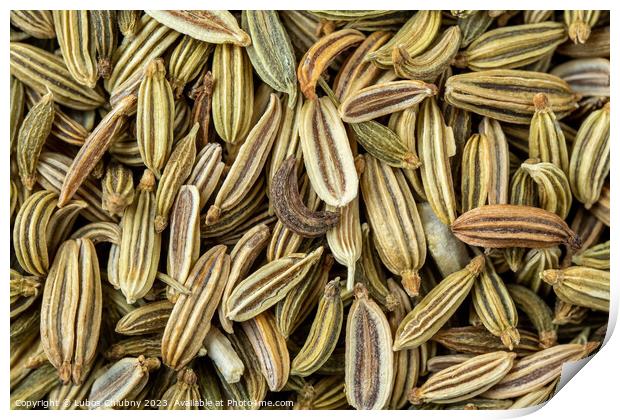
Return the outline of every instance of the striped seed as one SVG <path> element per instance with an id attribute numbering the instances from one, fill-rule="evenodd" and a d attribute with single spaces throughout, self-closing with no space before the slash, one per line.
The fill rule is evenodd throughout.
<path id="1" fill-rule="evenodd" d="M 227 302 L 228 311 L 226 315 L 229 319 L 239 322 L 247 320 L 268 309 L 284 298 L 293 287 L 302 281 L 312 266 L 316 263 L 324 250 L 320 247 L 308 254 L 297 253 L 274 261 L 263 266 L 240 282 L 233 290 Z"/>
<path id="2" fill-rule="evenodd" d="M 394 351 L 417 347 L 430 339 L 446 322 L 456 311 L 468 295 L 476 279 L 484 269 L 485 261 L 483 256 L 477 256 L 466 267 L 448 276 L 427 294 L 401 322 L 395 334 Z"/>
<path id="3" fill-rule="evenodd" d="M 609 271 L 577 266 L 558 270 L 551 269 L 543 271 L 540 275 L 543 280 L 553 286 L 554 291 L 559 298 L 568 303 L 601 311 L 609 312 L 609 301 L 610 275 Z"/>
<path id="4" fill-rule="evenodd" d="M 452 225 L 452 231 L 462 241 L 470 245 L 491 248 L 506 248 L 513 247 L 536 248 L 545 248 L 564 243 L 574 249 L 578 249 L 581 245 L 581 240 L 560 217 L 548 211 L 535 207 L 515 205 L 487 205 L 469 211 L 456 219 Z"/>
<path id="5" fill-rule="evenodd" d="M 352 201 L 357 194 L 358 184 L 358 176 L 356 171 L 347 133 L 334 105 L 328 97 L 306 101 L 303 107 L 299 131 L 300 135 L 305 167 L 313 188 L 319 197 L 329 205 L 336 207 L 341 207 Z"/>
<path id="6" fill-rule="evenodd" d="M 162 362 L 176 370 L 180 370 L 194 358 L 202 346 L 209 329 L 211 320 L 217 308 L 229 273 L 230 259 L 226 253 L 226 247 L 221 244 L 212 248 L 201 256 L 194 265 L 187 279 L 185 286 L 190 289 L 192 294 L 179 296 L 169 317 L 162 338 Z"/>
<path id="7" fill-rule="evenodd" d="M 404 178 L 399 169 L 394 169 L 372 157 L 365 156 L 366 167 L 362 176 L 361 188 L 367 209 L 367 216 L 373 229 L 375 246 L 382 261 L 391 272 L 401 276 L 404 288 L 410 296 L 415 296 L 419 293 L 420 278 L 418 271 L 424 263 L 426 258 L 426 243 L 421 221 L 415 203 Z"/>
<path id="8" fill-rule="evenodd" d="M 172 149 L 175 108 L 171 86 L 165 77 L 166 73 L 163 60 L 157 59 L 147 65 L 138 91 L 136 137 L 143 162 L 155 175 L 159 179 Z"/>
<path id="9" fill-rule="evenodd" d="M 477 356 L 451 367 L 445 369 L 432 375 L 422 386 L 411 391 L 409 398 L 413 404 L 420 404 L 426 402 L 431 402 L 439 404 L 445 404 L 463 401 L 483 393 L 501 380 L 512 368 L 516 354 L 500 351 Z"/>
<path id="10" fill-rule="evenodd" d="M 57 370 L 61 381 L 66 385 L 70 380 L 77 385 L 84 380 L 96 356 L 102 312 L 102 294 L 98 260 L 93 243 L 87 239 L 77 239 L 64 242 L 57 255 L 48 275 L 43 293 L 41 312 L 41 341 L 47 358 Z"/>
<path id="11" fill-rule="evenodd" d="M 392 336 L 387 318 L 378 305 L 368 297 L 368 292 L 362 284 L 356 284 L 355 289 L 355 299 L 349 311 L 346 328 L 345 384 L 346 396 L 349 404 L 358 409 L 382 409 L 388 402 L 392 391 L 394 374 L 394 365 L 392 347 Z"/>
<path id="12" fill-rule="evenodd" d="M 212 70 L 213 74 L 212 114 L 213 122 L 218 135 L 226 142 L 233 144 L 243 142 L 252 126 L 252 110 L 254 91 L 254 85 L 252 75 L 252 65 L 244 48 L 230 44 L 221 44 L 216 46 L 213 56 Z"/>
<path id="13" fill-rule="evenodd" d="M 311 374 L 321 367 L 330 356 L 337 344 L 343 322 L 343 305 L 340 293 L 340 286 L 338 278 L 329 282 L 319 303 L 316 314 L 309 333 L 303 346 L 291 363 L 291 374 L 305 377 Z"/>
<path id="14" fill-rule="evenodd" d="M 231 43 L 244 46 L 249 45 L 251 41 L 248 35 L 240 29 L 235 18 L 230 12 L 223 10 L 150 10 L 144 11 L 158 21 L 174 30 L 205 42 L 216 44 Z"/>

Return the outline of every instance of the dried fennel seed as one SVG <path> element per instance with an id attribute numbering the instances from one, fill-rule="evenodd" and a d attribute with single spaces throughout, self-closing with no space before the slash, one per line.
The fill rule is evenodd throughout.
<path id="1" fill-rule="evenodd" d="M 81 409 L 88 399 L 98 409 L 260 409 L 277 400 L 290 409 L 505 409 L 529 407 L 550 399 L 556 390 L 563 363 L 582 359 L 597 350 L 605 334 L 610 309 L 611 207 L 610 15 L 607 11 L 347 10 L 282 11 L 134 10 L 13 10 L 10 14 L 10 312 L 10 404 L 48 402 L 51 409 Z"/>

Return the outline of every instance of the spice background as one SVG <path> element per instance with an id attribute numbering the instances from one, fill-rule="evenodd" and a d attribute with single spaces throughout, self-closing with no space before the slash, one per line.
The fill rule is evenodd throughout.
<path id="1" fill-rule="evenodd" d="M 11 11 L 11 361 L 11 407 L 23 408 L 25 402 L 64 400 L 146 408 L 199 408 L 198 401 L 249 401 L 257 409 L 267 401 L 290 401 L 296 409 L 511 409 L 539 404 L 554 395 L 562 364 L 596 352 L 605 336 L 609 309 L 610 270 L 610 112 L 609 11 L 71 11 Z M 219 408 L 250 408 L 228 403 Z"/>

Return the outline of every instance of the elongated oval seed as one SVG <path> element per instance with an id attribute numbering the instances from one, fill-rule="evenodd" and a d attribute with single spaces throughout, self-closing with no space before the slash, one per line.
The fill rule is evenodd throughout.
<path id="1" fill-rule="evenodd" d="M 62 58 L 37 47 L 17 42 L 11 42 L 10 49 L 10 70 L 12 75 L 41 95 L 45 94 L 48 89 L 53 93 L 55 102 L 79 110 L 87 110 L 94 109 L 102 105 L 106 101 L 98 90 L 89 88 L 80 84 L 74 80 L 69 72 L 65 63 Z"/>
<path id="2" fill-rule="evenodd" d="M 222 150 L 220 145 L 215 143 L 209 143 L 202 148 L 197 154 L 192 171 L 185 184 L 192 185 L 197 186 L 200 196 L 200 203 L 199 208 L 202 210 L 206 204 L 215 189 L 224 170 L 224 164 L 221 160 Z"/>
<path id="3" fill-rule="evenodd" d="M 47 273 L 49 266 L 49 257 L 46 236 L 41 234 L 41 232 L 47 232 L 48 225 L 56 205 L 57 201 L 57 196 L 54 192 L 42 191 L 38 191 L 27 198 L 20 208 L 15 219 L 13 230 L 13 246 L 15 250 L 15 255 L 22 269 L 33 275 L 44 277 Z"/>
<path id="4" fill-rule="evenodd" d="M 96 379 L 90 391 L 88 399 L 95 403 L 93 408 L 102 409 L 113 407 L 126 399 L 130 400 L 138 395 L 147 384 L 150 372 L 160 367 L 160 361 L 156 358 L 146 358 L 142 356 L 135 358 L 130 357 L 119 360 Z"/>
<path id="5" fill-rule="evenodd" d="M 572 149 L 568 175 L 573 193 L 576 199 L 583 203 L 588 210 L 598 200 L 606 178 L 609 173 L 610 165 L 610 104 L 608 103 L 601 109 L 593 112 L 584 120 L 579 129 Z"/>
<path id="6" fill-rule="evenodd" d="M 563 219 L 567 217 L 572 204 L 572 196 L 568 179 L 564 172 L 557 166 L 551 163 L 545 162 L 535 163 L 528 160 L 522 164 L 522 168 L 530 175 L 538 187 L 538 192 L 540 207 L 556 214 Z"/>
<path id="7" fill-rule="evenodd" d="M 113 92 L 125 82 L 144 70 L 147 65 L 153 60 L 162 56 L 165 51 L 170 47 L 181 34 L 161 24 L 156 20 L 145 14 L 139 20 L 136 29 L 135 36 L 127 38 L 124 41 L 116 50 L 114 54 L 114 68 L 109 78 L 104 81 L 104 86 L 108 92 Z"/>
<path id="8" fill-rule="evenodd" d="M 146 66 L 143 78 L 138 91 L 136 137 L 142 159 L 145 165 L 159 178 L 172 149 L 173 139 L 173 124 L 175 112 L 175 105 L 171 87 L 165 76 L 166 72 L 163 59 L 156 59 Z"/>
<path id="9" fill-rule="evenodd" d="M 177 379 L 176 383 L 166 390 L 161 399 L 164 403 L 159 406 L 159 410 L 198 410 L 201 403 L 201 398 L 197 383 L 198 377 L 191 368 L 185 368 L 177 374 Z"/>
<path id="10" fill-rule="evenodd" d="M 500 351 L 473 357 L 466 361 L 445 369 L 431 376 L 422 386 L 411 391 L 409 398 L 413 404 L 420 404 L 424 402 L 431 402 L 441 404 L 453 403 L 466 400 L 481 394 L 500 381 L 512 368 L 516 353 Z"/>
<path id="11" fill-rule="evenodd" d="M 422 103 L 418 117 L 416 130 L 417 146 L 422 164 L 421 169 L 422 181 L 426 197 L 434 212 L 441 221 L 446 224 L 452 223 L 456 217 L 456 204 L 449 158 L 455 154 L 455 146 L 452 128 L 446 125 L 435 99 L 432 97 L 427 99 Z"/>
<path id="12" fill-rule="evenodd" d="M 564 27 L 561 23 L 553 22 L 538 23 L 519 25 L 513 25 L 506 27 L 494 29 L 485 33 L 473 41 L 469 46 L 456 60 L 460 66 L 466 66 L 475 71 L 502 68 L 518 68 L 534 62 L 554 51 L 556 47 L 568 38 Z"/>
<path id="13" fill-rule="evenodd" d="M 609 312 L 610 286 L 610 272 L 586 267 L 570 267 L 560 270 L 551 269 L 543 271 L 540 275 L 543 280 L 553 286 L 554 292 L 564 301 L 576 305 L 606 312 Z"/>
<path id="14" fill-rule="evenodd" d="M 11 23 L 33 37 L 42 39 L 55 38 L 55 31 L 52 13 L 50 10 L 11 10 L 10 15 Z"/>
<path id="15" fill-rule="evenodd" d="M 377 84 L 361 89 L 347 97 L 342 103 L 338 109 L 343 121 L 350 123 L 357 123 L 371 120 L 386 115 L 406 109 L 419 103 L 429 96 L 434 96 L 437 92 L 437 86 L 416 80 L 405 80 Z"/>
<path id="16" fill-rule="evenodd" d="M 50 219 L 47 230 L 46 238 L 49 255 L 55 255 L 60 244 L 66 240 L 73 229 L 76 219 L 80 212 L 88 206 L 85 202 L 76 200 L 71 202 L 66 206 L 60 209 L 56 210 Z"/>
<path id="17" fill-rule="evenodd" d="M 246 53 L 245 49 L 239 46 L 230 44 L 222 44 L 215 47 L 213 58 L 213 77 L 212 116 L 215 129 L 221 138 L 226 142 L 235 144 L 243 141 L 252 127 L 252 107 L 254 100 L 254 85 L 252 75 L 252 65 Z"/>
<path id="18" fill-rule="evenodd" d="M 108 164 L 106 170 L 102 183 L 102 208 L 112 215 L 121 215 L 124 211 L 133 201 L 135 196 L 133 174 L 133 172 L 119 162 L 114 160 Z"/>
<path id="19" fill-rule="evenodd" d="M 314 100 L 306 101 L 302 110 L 302 118 L 299 129 L 304 159 L 304 164 L 313 188 L 319 197 L 328 204 L 335 207 L 342 207 L 351 201 L 357 194 L 358 185 L 359 181 L 347 135 L 343 124 L 334 105 L 329 98 L 325 97 Z"/>
<path id="20" fill-rule="evenodd" d="M 592 27 L 596 24 L 599 19 L 601 11 L 597 10 L 564 10 L 564 21 L 567 27 L 569 36 L 572 41 L 577 44 L 584 44 L 590 36 Z"/>
<path id="21" fill-rule="evenodd" d="M 104 154 L 110 147 L 118 134 L 123 127 L 127 118 L 136 102 L 136 96 L 128 96 L 122 100 L 102 119 L 94 130 L 89 135 L 75 157 L 72 161 L 64 180 L 62 186 L 59 196 L 59 206 L 61 207 L 71 200 L 85 180 L 98 163 L 102 158 Z"/>
<path id="22" fill-rule="evenodd" d="M 24 186 L 29 190 L 32 190 L 35 184 L 37 175 L 36 168 L 43 147 L 50 133 L 55 114 L 53 92 L 48 92 L 33 106 L 29 110 L 21 124 L 17 138 L 16 157 L 20 177 Z"/>
<path id="23" fill-rule="evenodd" d="M 539 389 L 559 377 L 564 363 L 579 360 L 588 355 L 592 350 L 598 346 L 598 343 L 588 343 L 584 345 L 576 344 L 566 344 L 554 346 L 548 349 L 543 350 L 521 359 L 515 362 L 511 371 L 497 384 L 482 395 L 487 398 L 504 399 L 518 397 Z"/>
<path id="24" fill-rule="evenodd" d="M 397 51 L 399 46 L 405 49 L 409 55 L 413 57 L 423 52 L 433 41 L 440 27 L 442 19 L 441 11 L 437 10 L 422 10 L 415 13 L 398 31 L 388 42 L 379 49 L 368 54 L 367 59 L 372 61 L 377 65 L 384 68 L 391 66 L 394 62 L 394 52 Z"/>
<path id="25" fill-rule="evenodd" d="M 394 384 L 389 403 L 386 408 L 393 409 L 401 409 L 408 403 L 407 396 L 410 390 L 414 387 L 418 380 L 421 366 L 420 363 L 420 348 L 398 351 L 394 355 Z M 388 314 L 388 319 L 391 328 L 393 334 L 402 320 L 412 308 L 411 300 L 406 292 L 400 287 L 396 281 L 388 278 L 387 285 L 388 289 L 398 303 L 396 309 Z"/>
<path id="26" fill-rule="evenodd" d="M 346 328 L 345 383 L 346 395 L 348 403 L 357 409 L 382 409 L 389 400 L 393 386 L 394 366 L 392 347 L 392 336 L 389 324 L 385 315 L 377 304 L 368 297 L 367 291 L 363 285 L 357 284 L 355 288 L 355 299 L 349 311 Z"/>
<path id="27" fill-rule="evenodd" d="M 420 161 L 415 153 L 415 144 L 411 143 L 407 143 L 396 133 L 390 128 L 375 121 L 367 121 L 360 123 L 354 123 L 349 126 L 352 130 L 356 141 L 362 145 L 367 152 L 371 155 L 393 167 L 406 169 L 407 173 L 420 166 Z"/>
<path id="28" fill-rule="evenodd" d="M 70 380 L 77 385 L 83 381 L 95 358 L 101 321 L 102 307 L 102 297 L 99 264 L 94 246 L 89 239 L 76 239 L 63 243 L 51 268 L 45 284 L 41 310 L 41 341 L 47 357 L 56 368 L 62 382 L 66 384 Z"/>
<path id="29" fill-rule="evenodd" d="M 189 176 L 196 157 L 196 137 L 199 126 L 197 122 L 188 134 L 182 139 L 178 141 L 165 167 L 157 188 L 156 197 L 156 216 L 154 222 L 155 228 L 157 232 L 162 232 L 168 224 L 168 215 L 178 194 L 179 190 Z"/>
<path id="30" fill-rule="evenodd" d="M 220 300 L 229 273 L 230 259 L 223 244 L 212 248 L 201 256 L 195 264 L 187 280 L 186 285 L 192 293 L 188 295 L 181 294 L 175 303 L 165 328 L 162 339 L 162 362 L 178 371 L 187 365 L 196 355 L 202 346 L 209 329 L 211 320 Z"/>
<path id="31" fill-rule="evenodd" d="M 246 47 L 250 59 L 255 70 L 264 82 L 277 91 L 287 93 L 289 109 L 296 102 L 297 96 L 296 62 L 291 41 L 281 22 L 277 12 L 265 10 L 253 11 L 248 10 L 242 12 L 242 27 L 249 35 L 252 41 L 251 45 Z"/>
<path id="32" fill-rule="evenodd" d="M 288 339 L 291 335 L 301 324 L 308 316 L 315 307 L 320 298 L 328 279 L 329 272 L 335 260 L 328 254 L 322 256 L 319 260 L 309 271 L 305 280 L 299 283 L 287 294 L 285 298 L 277 303 L 275 309 L 276 320 L 278 328 L 282 335 Z"/>
<path id="33" fill-rule="evenodd" d="M 381 259 L 390 271 L 401 276 L 404 288 L 410 296 L 415 296 L 419 293 L 420 278 L 417 272 L 425 262 L 426 256 L 426 243 L 423 229 L 416 205 L 403 176 L 399 169 L 394 169 L 372 157 L 366 156 L 366 167 L 362 176 L 362 191 L 367 210 L 367 216 L 373 229 L 375 246 Z"/>
<path id="34" fill-rule="evenodd" d="M 577 265 L 592 268 L 604 270 L 610 268 L 610 241 L 606 241 L 606 242 L 592 246 L 585 250 L 580 252 L 572 257 L 572 262 Z"/>
<path id="35" fill-rule="evenodd" d="M 455 352 L 473 354 L 483 354 L 495 351 L 505 350 L 505 347 L 500 338 L 492 334 L 483 326 L 467 326 L 444 329 L 436 333 L 431 339 L 446 348 Z M 513 352 L 522 357 L 533 353 L 540 350 L 540 344 L 537 335 L 525 330 L 519 330 L 520 340 L 518 344 L 513 348 Z"/>
<path id="36" fill-rule="evenodd" d="M 246 334 L 243 328 L 241 328 L 233 334 L 228 336 L 230 341 L 244 365 L 245 369 L 240 381 L 232 384 L 229 383 L 224 380 L 220 380 L 220 385 L 223 394 L 230 397 L 243 399 L 247 398 L 248 401 L 257 401 L 250 406 L 253 410 L 258 408 L 258 403 L 264 399 L 268 391 L 268 385 L 266 380 L 261 371 L 261 363 L 259 360 L 259 356 L 253 349 L 253 343 Z M 223 379 L 221 373 L 216 369 L 218 376 Z M 234 409 L 235 405 L 230 406 Z"/>
<path id="37" fill-rule="evenodd" d="M 239 239 L 230 253 L 231 265 L 229 276 L 223 293 L 221 302 L 218 308 L 218 314 L 221 326 L 229 334 L 233 334 L 233 326 L 232 321 L 225 316 L 228 312 L 228 300 L 231 294 L 238 282 L 245 278 L 252 265 L 267 244 L 271 230 L 264 224 L 259 224 L 249 230 Z"/>
<path id="38" fill-rule="evenodd" d="M 550 107 L 548 98 L 543 92 L 534 96 L 533 100 L 535 108 L 535 111 L 531 121 L 528 139 L 528 150 L 530 158 L 537 158 L 544 162 L 554 163 L 556 165 L 566 173 L 568 173 L 569 165 L 569 160 L 565 136 L 561 127 L 554 113 Z"/>
<path id="39" fill-rule="evenodd" d="M 112 68 L 112 58 L 113 54 L 116 49 L 118 40 L 117 33 L 117 26 L 116 11 L 112 10 L 89 10 L 89 22 L 91 29 L 91 33 L 94 33 L 94 42 L 97 55 L 97 67 L 98 75 L 104 78 L 109 78 Z"/>
<path id="40" fill-rule="evenodd" d="M 116 324 L 115 331 L 120 334 L 132 336 L 163 332 L 173 307 L 173 303 L 167 300 L 161 300 L 141 306 L 131 311 L 121 318 Z"/>
<path id="41" fill-rule="evenodd" d="M 567 82 L 576 93 L 585 96 L 610 97 L 610 60 L 602 58 L 581 58 L 566 62 L 554 68 L 550 73 L 561 78 Z"/>
<path id="42" fill-rule="evenodd" d="M 516 327 L 518 320 L 516 307 L 502 279 L 495 270 L 491 261 L 487 261 L 482 274 L 474 283 L 472 298 L 474 308 L 482 323 L 492 334 L 499 336 L 505 346 L 511 350 L 519 343 L 520 338 L 519 333 Z"/>
<path id="43" fill-rule="evenodd" d="M 244 46 L 249 45 L 251 41 L 249 36 L 239 28 L 238 24 L 234 16 L 229 12 L 224 10 L 148 10 L 145 12 L 161 23 L 179 32 L 193 37 L 199 40 L 216 44 L 228 43 L 232 43 Z"/>
<path id="44" fill-rule="evenodd" d="M 377 31 L 369 34 L 366 38 L 349 57 L 340 69 L 334 81 L 333 88 L 335 96 L 341 101 L 345 100 L 350 94 L 370 85 L 377 80 L 383 71 L 372 63 L 366 60 L 366 55 L 370 52 L 375 51 L 388 41 L 391 36 L 390 32 L 381 31 Z"/>
<path id="45" fill-rule="evenodd" d="M 456 20 L 463 34 L 463 38 L 460 46 L 464 48 L 485 32 L 494 21 L 495 17 L 490 15 L 487 11 L 479 11 L 471 15 L 460 17 Z"/>
<path id="46" fill-rule="evenodd" d="M 542 348 L 548 348 L 556 344 L 557 337 L 556 328 L 552 322 L 553 312 L 541 297 L 531 290 L 523 286 L 511 284 L 506 285 L 506 286 L 514 302 L 520 310 L 524 312 L 532 323 L 538 332 Z"/>
<path id="47" fill-rule="evenodd" d="M 232 292 L 227 302 L 228 312 L 225 316 L 234 321 L 245 321 L 266 310 L 284 298 L 293 287 L 302 281 L 312 266 L 317 262 L 323 251 L 323 246 L 308 254 L 291 254 L 290 256 L 281 258 L 265 265 L 238 284 Z"/>
<path id="48" fill-rule="evenodd" d="M 168 65 L 171 88 L 178 99 L 183 93 L 184 88 L 187 83 L 197 77 L 207 61 L 213 48 L 212 44 L 200 41 L 186 35 L 182 39 L 172 52 Z"/>
<path id="49" fill-rule="evenodd" d="M 200 247 L 200 209 L 199 204 L 200 200 L 198 189 L 192 185 L 183 185 L 180 189 L 171 212 L 170 237 L 168 245 L 167 266 L 167 274 L 180 283 L 184 285 L 191 268 L 199 255 Z M 167 295 L 169 299 L 176 294 L 171 288 L 167 288 Z"/>
<path id="50" fill-rule="evenodd" d="M 262 171 L 276 136 L 278 127 L 282 113 L 280 102 L 275 94 L 271 94 L 268 106 L 263 115 L 250 132 L 241 147 L 220 188 L 213 204 L 207 214 L 207 224 L 216 222 L 223 211 L 230 210 L 240 202 L 256 182 Z"/>
<path id="51" fill-rule="evenodd" d="M 558 77 L 546 73 L 518 70 L 500 70 L 488 70 L 456 75 L 449 78 L 445 86 L 445 100 L 451 105 L 502 121 L 519 124 L 529 124 L 535 109 L 533 102 L 534 95 L 538 93 L 544 93 L 548 96 L 550 107 L 560 119 L 577 108 L 576 96 L 568 84 Z"/>
<path id="52" fill-rule="evenodd" d="M 427 51 L 420 55 L 412 57 L 403 46 L 397 46 L 398 50 L 391 55 L 394 62 L 394 70 L 399 77 L 416 80 L 422 80 L 429 83 L 433 83 L 438 76 L 449 67 L 458 50 L 461 43 L 461 31 L 459 27 L 455 25 L 445 30 L 440 39 Z"/>
<path id="53" fill-rule="evenodd" d="M 77 82 L 90 88 L 95 87 L 98 77 L 96 61 L 96 49 L 94 41 L 94 33 L 91 33 L 91 27 L 89 23 L 89 12 L 86 10 L 53 10 L 53 14 L 55 31 L 63 58 L 71 75 Z"/>
<path id="54" fill-rule="evenodd" d="M 460 216 L 452 225 L 452 231 L 462 241 L 470 245 L 492 248 L 507 248 L 511 247 L 540 248 L 550 247 L 560 244 L 565 244 L 576 250 L 581 246 L 581 240 L 559 216 L 542 209 L 528 206 L 512 205 L 487 205 L 472 210 Z"/>
<path id="55" fill-rule="evenodd" d="M 506 138 L 498 121 L 492 119 L 485 116 L 479 126 L 479 132 L 487 138 L 488 145 L 490 149 L 490 170 L 491 172 L 488 199 L 488 204 L 507 204 L 509 196 L 510 165 L 509 154 L 509 147 Z"/>
<path id="56" fill-rule="evenodd" d="M 297 77 L 299 81 L 302 93 L 309 100 L 315 100 L 317 97 L 315 90 L 316 85 L 323 72 L 332 61 L 336 57 L 345 50 L 362 42 L 365 37 L 361 32 L 353 29 L 341 29 L 321 38 L 312 45 L 306 52 L 300 61 L 297 71 Z"/>
<path id="57" fill-rule="evenodd" d="M 444 279 L 427 294 L 401 322 L 395 334 L 394 347 L 395 351 L 419 346 L 430 339 L 456 311 L 467 296 L 473 285 L 475 280 L 483 270 L 485 263 L 484 257 L 478 255 L 466 267 L 448 276 Z"/>
<path id="58" fill-rule="evenodd" d="M 305 377 L 313 373 L 322 366 L 330 356 L 337 344 L 343 321 L 343 306 L 342 299 L 340 295 L 340 286 L 338 278 L 328 283 L 323 296 L 319 303 L 316 314 L 309 333 L 304 344 L 299 352 L 293 360 L 291 366 L 291 374 Z"/>
<path id="59" fill-rule="evenodd" d="M 121 220 L 121 240 L 118 251 L 118 272 L 119 286 L 126 298 L 128 303 L 132 303 L 145 295 L 152 287 L 156 274 L 159 261 L 161 244 L 161 235 L 155 231 L 154 221 L 155 215 L 155 179 L 153 173 L 146 169 L 138 186 L 138 195 L 131 206 L 126 209 Z"/>
<path id="60" fill-rule="evenodd" d="M 461 211 L 466 212 L 470 210 L 486 204 L 490 190 L 493 162 L 490 158 L 491 149 L 487 137 L 483 134 L 473 134 L 464 146 L 461 169 L 462 173 L 461 184 Z"/>
<path id="61" fill-rule="evenodd" d="M 271 391 L 280 391 L 285 385 L 288 379 L 290 371 L 290 358 L 284 337 L 278 332 L 274 317 L 270 312 L 264 312 L 242 323 L 241 325 L 258 359 L 261 371 L 266 380 Z"/>

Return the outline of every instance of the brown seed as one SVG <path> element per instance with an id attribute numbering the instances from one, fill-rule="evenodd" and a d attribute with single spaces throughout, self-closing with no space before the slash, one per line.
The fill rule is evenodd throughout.
<path id="1" fill-rule="evenodd" d="M 452 231 L 460 239 L 466 243 L 471 245 L 492 248 L 522 247 L 527 248 L 545 248 L 561 244 L 565 244 L 574 249 L 579 249 L 581 245 L 581 240 L 560 217 L 548 211 L 534 207 L 514 205 L 488 205 L 471 210 L 457 218 L 452 224 Z"/>
<path id="2" fill-rule="evenodd" d="M 299 235 L 306 237 L 315 237 L 324 235 L 328 230 L 339 222 L 340 218 L 338 213 L 327 211 L 313 212 L 305 206 L 300 196 L 297 184 L 297 160 L 293 155 L 283 162 L 280 168 L 275 174 L 271 184 L 270 197 L 279 220 L 288 228 Z"/>

